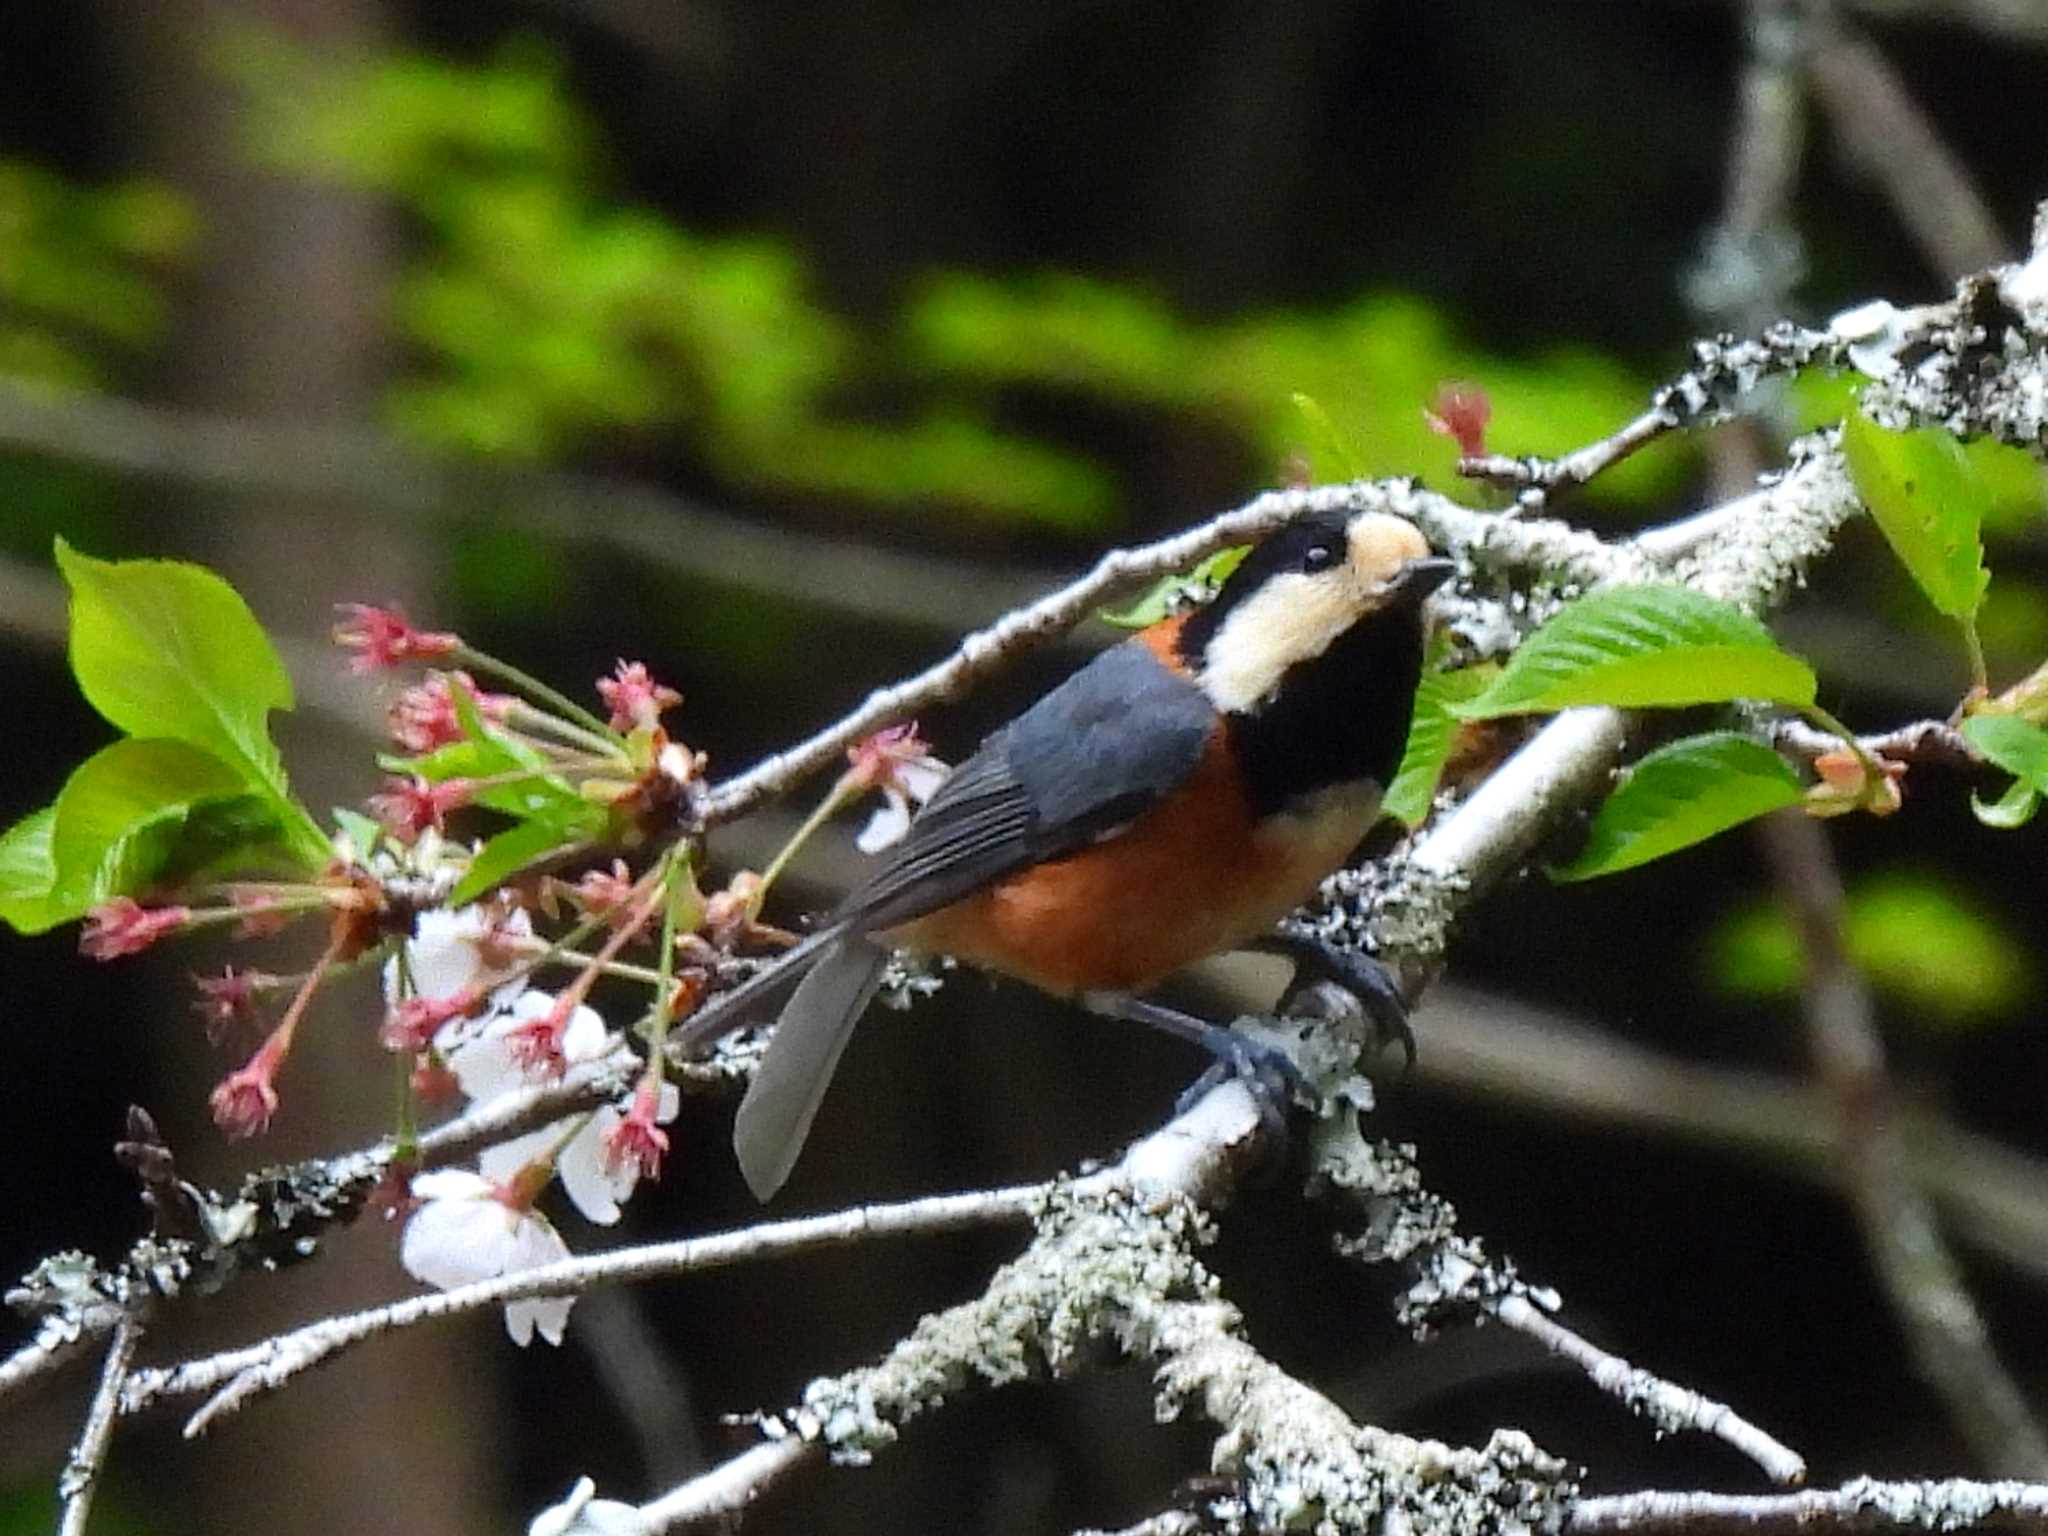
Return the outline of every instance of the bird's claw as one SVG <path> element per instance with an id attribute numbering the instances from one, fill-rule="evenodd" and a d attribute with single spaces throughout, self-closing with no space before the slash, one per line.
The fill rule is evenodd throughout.
<path id="1" fill-rule="evenodd" d="M 1415 1036 L 1409 1022 L 1407 1003 L 1391 970 L 1375 957 L 1360 950 L 1343 947 L 1321 937 L 1299 932 L 1279 932 L 1261 940 L 1256 947 L 1292 960 L 1296 971 L 1277 1007 L 1284 1014 L 1304 990 L 1320 981 L 1331 982 L 1354 997 L 1374 1030 L 1379 1050 L 1398 1042 L 1404 1053 L 1406 1069 L 1413 1070 L 1417 1055 Z"/>

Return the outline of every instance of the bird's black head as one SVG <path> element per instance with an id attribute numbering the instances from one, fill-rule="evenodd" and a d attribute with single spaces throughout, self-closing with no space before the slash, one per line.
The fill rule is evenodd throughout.
<path id="1" fill-rule="evenodd" d="M 1424 601 L 1454 570 L 1450 561 L 1436 557 L 1414 525 L 1388 514 L 1329 512 L 1303 517 L 1254 547 L 1211 603 L 1188 618 L 1178 638 L 1179 653 L 1219 711 L 1232 722 L 1233 737 L 1256 797 L 1268 811 L 1328 785 L 1372 779 L 1383 785 L 1392 777 L 1405 741 L 1422 662 Z"/>

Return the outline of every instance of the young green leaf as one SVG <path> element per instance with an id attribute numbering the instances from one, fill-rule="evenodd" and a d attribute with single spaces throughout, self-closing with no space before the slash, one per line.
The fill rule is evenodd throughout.
<path id="1" fill-rule="evenodd" d="M 1555 881 L 1575 881 L 1626 870 L 1683 849 L 1769 811 L 1797 803 L 1804 794 L 1797 775 L 1777 753 L 1753 739 L 1734 732 L 1715 732 L 1680 740 L 1645 756 L 1597 812 L 1584 851 L 1569 864 L 1549 871 Z"/>
<path id="2" fill-rule="evenodd" d="M 352 844 L 357 858 L 366 858 L 375 850 L 384 835 L 384 830 L 378 822 L 360 812 L 344 807 L 335 807 L 332 812 L 334 823 L 340 834 L 347 837 Z"/>
<path id="3" fill-rule="evenodd" d="M 1409 733 L 1401 765 L 1384 798 L 1382 811 L 1412 829 L 1425 818 L 1453 746 L 1459 721 L 1450 708 L 1454 703 L 1474 698 L 1489 684 L 1498 669 L 1488 664 L 1451 671 L 1426 673 L 1417 688 Z"/>
<path id="4" fill-rule="evenodd" d="M 278 827 L 275 811 L 263 797 L 251 796 L 234 768 L 200 749 L 176 740 L 131 738 L 108 745 L 74 770 L 54 804 L 55 823 L 50 848 L 54 877 L 48 897 L 51 909 L 73 917 L 115 895 L 135 895 L 156 884 L 222 858 L 275 855 Z"/>
<path id="5" fill-rule="evenodd" d="M 56 815 L 54 804 L 29 814 L 0 836 L 0 919 L 24 934 L 40 933 L 65 920 L 64 914 L 54 909 L 48 899 L 57 875 L 51 851 Z"/>
<path id="6" fill-rule="evenodd" d="M 1738 609 L 1679 585 L 1648 585 L 1597 590 L 1562 609 L 1517 648 L 1496 682 L 1475 700 L 1451 707 L 1463 719 L 1555 711 L 1574 706 L 1673 707 L 1749 698 L 1798 706 L 1812 704 L 1818 684 L 1810 666 L 1780 649 L 1763 625 Z"/>
<path id="7" fill-rule="evenodd" d="M 1359 458 L 1332 419 L 1318 401 L 1306 393 L 1297 392 L 1292 395 L 1292 401 L 1310 431 L 1312 453 L 1344 480 L 1355 480 L 1365 477 Z"/>
<path id="8" fill-rule="evenodd" d="M 1981 530 L 1992 500 L 1989 488 L 1954 435 L 1934 426 L 1901 433 L 1880 428 L 1858 409 L 1843 421 L 1843 447 L 1854 484 L 1898 559 L 1939 612 L 1967 623 L 1975 614 L 1990 579 L 1983 562 Z"/>
<path id="9" fill-rule="evenodd" d="M 504 830 L 485 840 L 447 900 L 452 907 L 473 902 L 533 862 L 577 840 L 559 825 L 541 821 L 526 821 Z"/>
<path id="10" fill-rule="evenodd" d="M 272 801 L 289 827 L 301 863 L 316 864 L 327 856 L 326 840 L 308 815 L 290 799 L 280 758 L 268 732 L 268 711 L 293 706 L 291 682 L 275 650 L 240 596 L 222 579 L 199 566 L 164 560 L 104 561 L 79 553 L 59 538 L 55 557 L 71 589 L 70 659 L 83 694 L 105 718 L 132 736 L 181 740 L 231 767 L 242 786 Z"/>
<path id="11" fill-rule="evenodd" d="M 1965 719 L 1960 729 L 1967 740 L 1993 764 L 2014 775 L 2014 783 L 1994 802 L 1988 805 L 1973 795 L 1973 811 L 1984 824 L 2009 830 L 2026 824 L 2032 818 L 2041 796 L 2048 795 L 2048 730 L 2011 715 L 1981 714 Z"/>

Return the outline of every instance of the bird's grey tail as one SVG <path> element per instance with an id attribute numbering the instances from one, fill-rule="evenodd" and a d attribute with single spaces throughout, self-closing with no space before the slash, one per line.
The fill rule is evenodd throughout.
<path id="1" fill-rule="evenodd" d="M 673 1029 L 668 1037 L 675 1049 L 687 1055 L 756 1021 L 764 1014 L 763 1004 L 793 987 L 846 931 L 842 923 L 810 935 L 780 955 L 737 986 L 718 994 Z"/>
<path id="2" fill-rule="evenodd" d="M 888 951 L 854 933 L 820 935 L 834 941 L 817 956 L 784 1010 L 737 1113 L 732 1141 L 742 1173 L 756 1198 L 765 1202 L 780 1188 L 795 1165 L 852 1029 L 878 988 Z"/>

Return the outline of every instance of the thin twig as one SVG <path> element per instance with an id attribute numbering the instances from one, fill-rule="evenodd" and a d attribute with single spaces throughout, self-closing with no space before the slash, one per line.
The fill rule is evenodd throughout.
<path id="1" fill-rule="evenodd" d="M 403 1328 L 534 1297 L 576 1295 L 595 1287 L 677 1276 L 747 1262 L 831 1249 L 885 1237 L 934 1234 L 1026 1220 L 1045 1196 L 1048 1185 L 1030 1185 L 853 1208 L 825 1215 L 771 1222 L 729 1232 L 590 1255 L 320 1321 L 251 1345 L 173 1366 L 136 1373 L 123 1399 L 123 1412 L 136 1412 L 161 1398 L 220 1390 L 185 1427 L 188 1436 L 196 1435 L 258 1393 L 270 1390 L 353 1344 Z"/>
<path id="2" fill-rule="evenodd" d="M 1846 1183 L 1875 1271 L 1905 1334 L 1921 1379 L 1940 1397 L 1953 1423 L 1982 1463 L 1998 1472 L 2036 1476 L 2048 1473 L 2048 1442 L 2016 1383 L 1997 1356 L 1979 1312 L 1917 1179 L 1913 1158 L 1889 1112 L 1890 1087 L 1868 992 L 1846 950 L 1841 882 L 1824 831 L 1804 814 L 1785 811 L 1760 822 L 1758 834 L 1780 894 L 1790 908 L 1805 951 L 1804 1010 L 1816 1071 L 1835 1102 L 1835 1121 Z"/>
<path id="3" fill-rule="evenodd" d="M 1860 735 L 1856 742 L 1867 755 L 1899 762 L 1934 764 L 1966 768 L 1983 766 L 1984 759 L 1955 726 L 1945 721 L 1924 718 L 1884 732 Z M 1807 761 L 1843 746 L 1841 738 L 1804 722 L 1789 718 L 1772 722 L 1770 733 L 1774 745 Z"/>
<path id="4" fill-rule="evenodd" d="M 1489 454 L 1461 458 L 1456 467 L 1458 475 L 1510 489 L 1548 493 L 1584 485 L 1601 473 L 1682 424 L 1674 412 L 1660 406 L 1648 410 L 1607 437 L 1556 459 Z"/>
<path id="5" fill-rule="evenodd" d="M 1580 1499 L 1570 1511 L 1565 1528 L 1573 1536 L 1623 1532 L 1669 1532 L 1676 1536 L 1790 1536 L 1799 1532 L 1914 1532 L 1968 1530 L 2014 1532 L 2032 1536 L 2048 1531 L 2048 1486 L 2011 1482 L 1935 1481 L 1893 1482 L 1859 1479 L 1837 1488 L 1775 1495 L 1733 1495 L 1702 1492 L 1646 1492 Z"/>
<path id="6" fill-rule="evenodd" d="M 78 1438 L 57 1484 L 62 1504 L 57 1536 L 83 1536 L 103 1470 L 118 1413 L 121 1394 L 145 1328 L 140 1308 L 123 1317 L 110 1342 L 100 1378 Z"/>
<path id="7" fill-rule="evenodd" d="M 1577 1364 L 1598 1387 L 1649 1418 L 1665 1431 L 1691 1430 L 1717 1437 L 1755 1462 L 1775 1482 L 1792 1485 L 1805 1481 L 1805 1459 L 1722 1403 L 1649 1373 L 1596 1345 L 1536 1307 L 1523 1295 L 1508 1295 L 1486 1303 L 1486 1310 L 1504 1325 L 1537 1341 L 1547 1350 Z"/>

